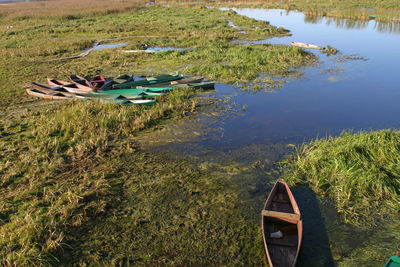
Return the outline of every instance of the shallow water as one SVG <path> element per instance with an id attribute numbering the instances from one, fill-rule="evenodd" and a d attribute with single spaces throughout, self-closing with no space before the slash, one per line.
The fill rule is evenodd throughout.
<path id="1" fill-rule="evenodd" d="M 397 117 L 400 112 L 400 78 L 398 74 L 400 58 L 398 51 L 400 36 L 399 32 L 383 32 L 378 29 L 375 21 L 365 22 L 361 28 L 343 27 L 348 19 L 341 23 L 333 23 L 327 18 L 315 19 L 315 23 L 310 23 L 302 13 L 277 10 L 247 9 L 234 9 L 239 13 L 256 19 L 269 21 L 272 25 L 281 26 L 291 30 L 292 36 L 258 41 L 253 43 L 289 44 L 293 41 L 305 42 L 323 46 L 330 45 L 341 51 L 336 55 L 327 56 L 316 50 L 308 50 L 319 56 L 320 62 L 315 66 L 301 71 L 305 74 L 298 79 L 291 79 L 274 93 L 256 92 L 246 92 L 228 85 L 217 84 L 215 96 L 219 98 L 228 94 L 237 105 L 247 107 L 242 116 L 236 116 L 207 126 L 219 130 L 219 139 L 201 137 L 200 143 L 214 147 L 262 142 L 267 139 L 276 142 L 284 141 L 297 143 L 327 134 L 338 135 L 344 130 L 370 130 L 400 127 L 400 122 Z"/>
<path id="2" fill-rule="evenodd" d="M 283 10 L 235 9 L 237 13 L 259 20 L 269 21 L 272 25 L 281 26 L 291 31 L 292 36 L 258 41 L 253 43 L 289 44 L 294 41 L 334 47 L 340 51 L 337 55 L 326 55 L 317 50 L 308 50 L 318 56 L 320 62 L 314 66 L 299 70 L 304 74 L 297 78 L 291 78 L 273 93 L 244 91 L 229 85 L 217 84 L 213 96 L 219 99 L 218 106 L 207 106 L 197 115 L 177 123 L 168 124 L 158 130 L 138 138 L 143 147 L 149 149 L 174 151 L 185 157 L 191 157 L 204 162 L 238 162 L 250 168 L 249 172 L 234 176 L 231 180 L 239 185 L 247 202 L 250 217 L 258 222 L 259 214 L 272 183 L 280 175 L 276 163 L 293 150 L 288 144 L 296 144 L 329 134 L 338 135 L 344 130 L 371 130 L 391 128 L 399 128 L 400 98 L 399 51 L 400 37 L 398 24 L 384 24 L 373 21 L 361 22 L 342 19 L 316 18 L 308 18 L 300 12 L 288 12 Z M 366 266 L 382 266 L 391 253 L 391 223 L 382 226 L 371 235 L 371 229 L 360 229 L 343 224 L 330 200 L 317 198 L 310 190 L 294 189 L 307 222 L 304 230 L 307 235 L 304 240 L 300 262 L 300 266 L 331 266 L 335 265 L 352 266 L 352 259 L 362 256 L 367 259 L 366 251 L 372 250 L 376 236 L 386 236 L 379 247 L 382 251 L 380 255 L 375 257 L 379 262 L 370 261 Z"/>
<path id="3" fill-rule="evenodd" d="M 126 42 L 122 43 L 118 43 L 110 44 L 101 44 L 94 47 L 93 50 L 97 50 L 106 49 L 122 47 L 128 45 L 128 43 Z"/>

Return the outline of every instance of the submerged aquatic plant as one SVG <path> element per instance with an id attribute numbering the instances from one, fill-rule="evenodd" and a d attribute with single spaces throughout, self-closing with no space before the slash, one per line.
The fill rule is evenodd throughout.
<path id="1" fill-rule="evenodd" d="M 339 52 L 338 51 L 336 48 L 329 46 L 331 45 L 326 45 L 328 46 L 323 50 L 322 49 L 322 53 L 324 53 L 328 56 L 331 55 L 335 55 Z"/>

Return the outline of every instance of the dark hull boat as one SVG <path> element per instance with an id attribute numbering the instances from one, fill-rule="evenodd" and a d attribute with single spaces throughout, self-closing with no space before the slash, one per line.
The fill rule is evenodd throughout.
<path id="1" fill-rule="evenodd" d="M 106 82 L 105 78 L 99 75 L 96 75 L 95 77 L 91 79 L 90 83 L 92 88 L 96 91 L 103 87 L 104 86 Z"/>
<path id="2" fill-rule="evenodd" d="M 142 80 L 126 82 L 119 84 L 117 84 L 113 85 L 113 89 L 122 89 L 135 88 L 138 86 L 143 86 L 154 85 L 162 83 L 174 81 L 179 80 L 183 78 L 183 76 L 177 74 L 175 75 L 164 74 L 166 75 L 162 75 L 155 77 L 150 77 Z"/>
<path id="3" fill-rule="evenodd" d="M 72 83 L 77 83 L 84 86 L 88 87 L 92 87 L 88 80 L 87 80 L 83 77 L 79 76 L 75 74 L 71 74 L 70 77 L 70 79 L 74 82 Z"/>
<path id="4" fill-rule="evenodd" d="M 282 181 L 278 181 L 274 186 L 269 195 L 262 212 L 262 229 L 265 249 L 268 259 L 269 265 L 272 267 L 294 267 L 296 263 L 300 248 L 302 239 L 302 234 L 303 230 L 300 210 L 299 209 L 290 189 L 286 183 Z"/>
<path id="5" fill-rule="evenodd" d="M 64 95 L 73 97 L 74 95 L 74 94 L 67 91 L 64 87 L 56 86 L 51 86 L 38 83 L 34 82 L 31 83 L 33 89 L 34 89 L 45 94 L 53 94 L 59 92 L 60 92 Z"/>
<path id="6" fill-rule="evenodd" d="M 88 87 L 80 84 L 78 83 L 71 83 L 59 80 L 48 78 L 47 77 L 48 83 L 50 86 L 63 87 L 68 91 L 72 93 L 89 93 L 93 91 L 93 88 Z"/>
<path id="7" fill-rule="evenodd" d="M 30 95 L 46 99 L 55 100 L 62 100 L 71 99 L 72 97 L 68 95 L 66 95 L 62 92 L 59 92 L 55 91 L 51 94 L 47 94 L 35 89 L 26 89 L 26 92 Z"/>

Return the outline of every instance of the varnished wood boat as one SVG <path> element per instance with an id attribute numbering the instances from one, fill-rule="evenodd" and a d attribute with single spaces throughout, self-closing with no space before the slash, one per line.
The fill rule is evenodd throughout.
<path id="1" fill-rule="evenodd" d="M 91 79 L 90 83 L 92 88 L 96 91 L 103 87 L 106 82 L 105 78 L 99 75 L 97 75 Z"/>
<path id="2" fill-rule="evenodd" d="M 296 263 L 300 248 L 302 239 L 302 234 L 303 230 L 302 226 L 301 213 L 289 187 L 284 181 L 277 181 L 270 193 L 262 211 L 262 229 L 265 249 L 268 259 L 269 265 L 272 267 L 294 267 Z"/>
<path id="3" fill-rule="evenodd" d="M 323 47 L 311 44 L 304 43 L 298 42 L 291 42 L 291 45 L 294 46 L 295 46 L 308 49 L 317 49 L 322 50 L 326 48 Z"/>
<path id="4" fill-rule="evenodd" d="M 47 94 L 35 89 L 26 89 L 26 92 L 30 95 L 46 99 L 55 100 L 65 100 L 72 99 L 72 97 L 70 96 L 65 95 L 63 92 L 59 92 L 55 91 L 55 92 L 51 94 Z"/>
<path id="5" fill-rule="evenodd" d="M 93 88 L 88 87 L 80 84 L 78 83 L 71 83 L 63 81 L 50 78 L 47 78 L 48 84 L 51 86 L 59 86 L 63 87 L 68 91 L 72 93 L 89 93 L 93 91 Z"/>
<path id="6" fill-rule="evenodd" d="M 88 79 L 87 81 L 84 77 L 79 76 L 75 74 L 71 74 L 70 77 L 70 78 L 73 83 L 77 83 L 87 87 L 91 87 L 93 86 L 89 83 Z"/>
<path id="7" fill-rule="evenodd" d="M 53 94 L 58 92 L 62 92 L 65 96 L 69 96 L 73 97 L 74 95 L 74 94 L 67 91 L 64 87 L 58 86 L 51 86 L 34 82 L 31 83 L 32 87 L 32 88 L 45 94 Z"/>

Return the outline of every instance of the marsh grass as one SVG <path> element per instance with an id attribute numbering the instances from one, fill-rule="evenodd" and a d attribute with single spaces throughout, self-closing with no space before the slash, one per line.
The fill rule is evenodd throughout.
<path id="1" fill-rule="evenodd" d="M 339 52 L 336 48 L 332 47 L 329 45 L 327 45 L 327 46 L 324 50 L 320 51 L 328 56 L 331 55 L 335 55 Z"/>
<path id="2" fill-rule="evenodd" d="M 373 132 L 362 132 L 353 134 L 345 132 L 339 137 L 329 137 L 325 139 L 317 139 L 298 148 L 297 153 L 290 162 L 291 170 L 288 175 L 288 181 L 292 184 L 307 184 L 316 192 L 321 195 L 330 197 L 335 200 L 337 211 L 342 214 L 346 222 L 353 224 L 363 223 L 374 224 L 373 214 L 383 216 L 387 214 L 398 213 L 400 209 L 400 199 L 399 195 L 400 181 L 400 160 L 398 156 L 400 148 L 400 135 L 399 131 L 384 130 Z"/>
<path id="3" fill-rule="evenodd" d="M 211 79 L 232 82 L 252 80 L 260 71 L 284 75 L 295 65 L 312 63 L 315 58 L 296 48 L 266 46 L 242 47 L 229 43 L 238 38 L 261 39 L 287 33 L 263 22 L 258 22 L 230 12 L 200 8 L 173 8 L 136 6 L 125 9 L 137 2 L 110 2 L 108 8 L 100 11 L 102 5 L 85 9 L 92 2 L 51 1 L 5 5 L 0 22 L 0 55 L 4 60 L 0 60 L 0 109 L 3 115 L 0 124 L 0 256 L 2 265 L 57 265 L 67 260 L 62 255 L 74 242 L 76 235 L 99 223 L 96 219 L 106 217 L 107 227 L 113 228 L 113 216 L 119 216 L 116 205 L 122 192 L 129 198 L 135 198 L 133 191 L 137 189 L 128 178 L 133 174 L 143 185 L 143 194 L 132 203 L 144 204 L 142 216 L 147 216 L 148 207 L 154 209 L 160 205 L 163 197 L 169 199 L 175 190 L 183 194 L 184 209 L 195 206 L 189 217 L 175 210 L 167 211 L 168 207 L 160 207 L 163 212 L 180 217 L 174 220 L 184 223 L 184 230 L 194 230 L 185 235 L 174 225 L 166 229 L 167 233 L 181 250 L 189 246 L 191 233 L 211 241 L 204 246 L 204 256 L 188 259 L 169 257 L 175 247 L 159 240 L 148 240 L 145 233 L 155 231 L 159 226 L 174 223 L 166 218 L 144 227 L 142 235 L 132 244 L 136 246 L 143 240 L 150 243 L 139 252 L 140 262 L 161 264 L 165 262 L 196 263 L 229 263 L 229 259 L 237 259 L 236 263 L 253 261 L 262 264 L 259 247 L 253 247 L 244 238 L 249 233 L 254 236 L 257 227 L 242 216 L 236 207 L 238 200 L 233 186 L 224 187 L 226 180 L 213 181 L 184 163 L 173 163 L 167 168 L 168 163 L 152 168 L 157 162 L 138 150 L 133 140 L 142 129 L 150 129 L 166 119 L 179 118 L 195 111 L 198 105 L 197 92 L 190 90 L 178 90 L 161 99 L 151 108 L 118 106 L 110 104 L 84 102 L 44 102 L 26 95 L 24 89 L 32 81 L 43 82 L 47 76 L 67 80 L 70 72 L 90 77 L 98 73 L 110 78 L 125 73 L 152 75 L 179 70 L 185 74 L 199 74 Z M 94 41 L 132 35 L 129 46 L 135 47 L 144 42 L 153 46 L 193 48 L 189 50 L 150 55 L 127 55 L 114 50 L 95 51 L 85 58 L 69 61 L 45 62 L 49 59 L 79 54 L 81 50 L 91 46 Z M 229 17 L 236 25 L 248 25 L 248 35 L 242 35 L 230 27 L 222 16 Z M 209 254 L 228 245 L 225 251 L 231 258 Z M 182 177 L 177 174 L 181 167 L 189 182 L 186 188 Z M 159 253 L 152 257 L 146 256 L 153 247 Z M 233 214 L 239 214 L 233 224 L 227 225 Z M 162 246 L 168 248 L 164 257 L 158 248 Z M 215 222 L 205 220 L 204 210 Z M 196 203 L 190 201 L 191 191 L 196 197 Z M 114 258 L 119 259 L 118 249 L 114 249 Z M 68 5 L 76 5 L 76 9 L 67 10 Z M 142 165 L 136 170 L 126 166 Z M 98 234 L 102 237 L 112 239 L 110 235 Z M 100 262 L 101 258 L 92 258 L 93 262 Z M 195 191 L 204 186 L 205 191 Z M 237 235 L 235 228 L 244 235 Z M 168 194 L 161 193 L 166 187 Z M 159 199 L 151 193 L 161 195 Z M 196 232 L 197 225 L 202 232 Z M 154 201 L 146 202 L 147 197 Z M 79 253 L 73 250 L 67 253 Z M 111 257 L 104 260 L 111 262 Z"/>
<path id="4" fill-rule="evenodd" d="M 212 0 L 208 1 L 178 0 L 180 1 L 158 1 L 158 4 L 180 5 L 195 6 L 199 4 L 224 7 L 241 7 L 264 8 L 274 8 L 290 10 L 298 10 L 303 12 L 310 18 L 329 16 L 329 17 L 346 18 L 354 20 L 360 20 L 367 21 L 371 19 L 374 19 L 381 22 L 400 22 L 400 8 L 397 0 L 380 1 L 366 0 L 346 0 L 342 1 L 322 0 L 288 0 L 284 1 L 276 0 L 259 1 L 259 0 L 250 1 L 238 0 L 228 0 L 226 1 L 222 0 L 216 1 Z"/>
<path id="5" fill-rule="evenodd" d="M 151 108 L 131 107 L 76 102 L 50 107 L 36 117 L 30 117 L 26 111 L 18 124 L 10 120 L 2 125 L 0 173 L 2 177 L 1 186 L 2 205 L 0 207 L 0 234 L 1 254 L 4 264 L 36 265 L 47 264 L 57 260 L 51 255 L 63 246 L 65 233 L 69 227 L 78 227 L 92 217 L 104 212 L 111 200 L 112 186 L 105 176 L 105 172 L 93 174 L 93 170 L 113 155 L 117 155 L 120 150 L 135 151 L 126 139 L 142 129 L 155 125 L 161 118 L 181 116 L 185 112 L 193 112 L 197 101 L 190 99 L 194 92 L 187 90 L 173 91 L 169 98 L 160 99 L 159 103 Z"/>
<path id="6" fill-rule="evenodd" d="M 244 215 L 236 189 L 225 172 L 211 172 L 199 169 L 188 161 L 170 159 L 168 155 L 144 154 L 145 160 L 138 158 L 138 154 L 126 154 L 109 164 L 110 169 L 119 171 L 109 172 L 109 176 L 123 175 L 119 179 L 123 182 L 121 193 L 115 197 L 108 213 L 95 223 L 87 225 L 68 235 L 70 243 L 80 248 L 73 250 L 66 248 L 61 260 L 68 264 L 79 264 L 90 263 L 96 265 L 124 264 L 129 265 L 163 265 L 167 264 L 182 265 L 206 265 L 235 264 L 266 265 L 258 224 L 248 220 Z M 133 163 L 127 166 L 124 162 Z M 256 239 L 247 238 L 250 236 Z"/>
<path id="7" fill-rule="evenodd" d="M 87 76 L 101 74 L 106 77 L 112 77 L 124 73 L 133 73 L 139 75 L 156 75 L 161 73 L 179 71 L 189 75 L 198 74 L 210 78 L 234 83 L 238 77 L 243 81 L 253 79 L 259 73 L 264 71 L 283 74 L 287 73 L 292 65 L 308 64 L 316 60 L 313 56 L 293 48 L 269 46 L 259 46 L 242 48 L 229 42 L 238 39 L 263 39 L 277 35 L 287 34 L 276 27 L 241 16 L 231 11 L 225 12 L 213 9 L 195 8 L 183 8 L 147 7 L 139 6 L 135 10 L 109 15 L 95 15 L 90 13 L 71 19 L 60 16 L 39 17 L 26 18 L 24 23 L 11 16 L 1 20 L 0 56 L 7 59 L 0 62 L 2 83 L 0 84 L 1 108 L 6 109 L 33 99 L 25 94 L 24 88 L 33 80 L 42 82 L 47 76 L 66 80 L 71 72 Z M 190 50 L 170 52 L 159 54 L 125 54 L 112 49 L 95 51 L 85 58 L 66 61 L 46 62 L 46 60 L 77 55 L 84 49 L 90 47 L 95 40 L 101 40 L 124 36 L 129 38 L 123 40 L 130 43 L 125 49 L 135 49 L 144 42 L 150 46 L 190 48 Z M 249 26 L 246 36 L 229 26 L 227 21 L 220 16 L 228 17 L 237 24 Z M 6 25 L 14 25 L 14 28 L 7 29 Z M 227 66 L 219 63 L 228 62 Z"/>

